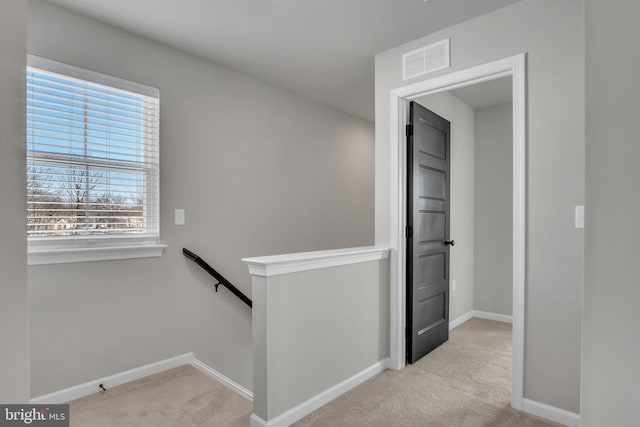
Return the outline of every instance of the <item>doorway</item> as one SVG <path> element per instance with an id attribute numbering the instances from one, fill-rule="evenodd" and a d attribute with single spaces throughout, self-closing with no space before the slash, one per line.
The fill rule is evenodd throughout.
<path id="1" fill-rule="evenodd" d="M 391 270 L 390 285 L 391 343 L 389 368 L 400 369 L 405 366 L 406 344 L 405 332 L 406 322 L 406 276 L 405 271 L 406 259 L 405 234 L 406 228 L 407 154 L 405 144 L 405 124 L 407 120 L 409 104 L 412 100 L 428 95 L 474 85 L 480 83 L 511 76 L 512 80 L 513 156 L 513 226 L 512 248 L 513 310 L 513 333 L 512 344 L 513 350 L 511 406 L 517 409 L 522 409 L 523 391 L 524 324 L 525 249 L 525 202 L 526 198 L 525 173 L 526 156 L 525 145 L 525 119 L 526 115 L 525 88 L 525 55 L 521 54 L 491 63 L 437 77 L 393 90 L 390 94 L 391 104 L 391 139 L 390 148 L 391 170 L 390 174 L 391 186 L 390 206 L 391 210 Z"/>

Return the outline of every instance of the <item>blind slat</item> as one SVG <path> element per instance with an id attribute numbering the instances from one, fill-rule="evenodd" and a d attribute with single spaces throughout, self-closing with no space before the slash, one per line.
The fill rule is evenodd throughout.
<path id="1" fill-rule="evenodd" d="M 88 157 L 81 160 L 77 159 L 81 156 L 68 155 L 46 152 L 41 152 L 41 158 L 33 157 L 28 153 L 27 162 L 44 162 L 48 165 L 54 162 L 60 165 L 67 165 L 71 167 L 89 166 L 101 170 L 123 170 L 144 172 L 153 171 L 157 171 L 158 167 L 157 163 L 152 163 L 148 162 L 144 163 L 136 162 L 117 161 L 114 159 L 100 159 Z M 53 166 L 59 168 L 61 166 Z M 50 168 L 50 166 L 45 167 Z"/>
<path id="2" fill-rule="evenodd" d="M 145 115 L 153 115 L 155 111 L 155 103 L 147 103 L 141 102 L 136 106 L 129 104 L 123 104 L 110 99 L 102 100 L 83 95 L 72 95 L 67 93 L 54 91 L 44 91 L 38 90 L 38 87 L 31 84 L 26 84 L 29 91 L 27 102 L 33 106 L 39 103 L 44 103 L 61 106 L 70 109 L 77 114 L 84 114 L 88 111 L 107 114 L 112 114 L 133 119 L 143 119 Z"/>
<path id="3" fill-rule="evenodd" d="M 91 105 L 104 105 L 111 104 L 119 106 L 124 110 L 136 111 L 146 108 L 150 111 L 154 111 L 153 106 L 159 102 L 156 98 L 150 98 L 141 96 L 136 99 L 123 97 L 123 91 L 113 90 L 102 92 L 98 91 L 96 87 L 88 83 L 82 86 L 75 86 L 58 82 L 52 83 L 40 77 L 41 75 L 32 74 L 27 76 L 26 84 L 32 96 L 52 96 L 73 102 L 87 102 Z"/>
<path id="4" fill-rule="evenodd" d="M 33 112 L 29 114 L 28 122 L 51 126 L 65 126 L 74 129 L 85 130 L 85 128 L 89 129 L 94 132 L 108 132 L 96 128 L 101 128 L 108 129 L 110 133 L 113 133 L 121 135 L 131 136 L 131 134 L 127 134 L 119 131 L 137 132 L 148 137 L 152 136 L 146 128 L 146 127 L 139 131 L 138 126 L 127 124 L 127 128 L 123 124 L 113 121 L 110 123 L 98 123 L 97 119 L 88 122 L 83 119 L 77 120 L 71 119 L 55 118 L 50 115 Z M 64 123 L 64 125 L 60 125 L 60 121 Z M 100 120 L 100 122 L 107 122 L 104 120 Z"/>
<path id="5" fill-rule="evenodd" d="M 33 147 L 29 149 L 34 152 L 38 145 L 62 148 L 67 148 L 71 151 L 75 147 L 79 147 L 90 146 L 95 147 L 93 151 L 99 151 L 110 152 L 110 150 L 126 150 L 143 153 L 153 154 L 157 152 L 154 147 L 150 147 L 146 145 L 125 142 L 114 140 L 113 145 L 109 139 L 90 138 L 92 140 L 81 140 L 82 135 L 72 135 L 78 139 L 60 138 L 53 136 L 45 136 L 40 133 L 38 134 L 33 133 L 27 135 L 27 145 Z M 121 146 L 125 144 L 133 145 L 131 147 Z M 60 131 L 57 133 L 63 135 Z"/>
<path id="6" fill-rule="evenodd" d="M 61 150 L 65 149 L 71 154 L 77 156 L 82 155 L 85 150 L 89 153 L 95 153 L 92 155 L 87 155 L 87 157 L 103 158 L 107 159 L 111 156 L 117 158 L 121 156 L 137 160 L 123 159 L 117 160 L 128 160 L 137 163 L 145 163 L 142 159 L 151 155 L 155 155 L 155 151 L 143 150 L 138 150 L 137 154 L 120 151 L 120 147 L 114 146 L 112 150 L 109 150 L 109 144 L 104 144 L 84 143 L 75 141 L 69 142 L 62 140 L 58 140 L 62 143 L 56 144 L 54 138 L 47 138 L 48 141 L 52 141 L 54 143 L 47 143 L 43 141 L 39 142 L 28 142 L 28 151 L 33 152 L 41 151 L 46 152 L 57 153 Z M 104 149 L 94 148 L 95 147 L 104 147 Z"/>
<path id="7" fill-rule="evenodd" d="M 64 94 L 71 93 L 78 96 L 85 96 L 88 91 L 91 97 L 108 100 L 109 99 L 121 103 L 135 106 L 140 103 L 152 105 L 157 103 L 157 98 L 151 98 L 138 95 L 135 97 L 126 96 L 123 92 L 115 90 L 99 91 L 95 86 L 79 85 L 73 85 L 47 79 L 45 74 L 30 72 L 27 77 L 27 84 L 31 86 L 37 87 L 43 90 L 49 90 Z"/>
<path id="8" fill-rule="evenodd" d="M 27 103 L 27 114 L 37 111 L 44 113 L 49 113 L 49 115 L 61 119 L 67 119 L 70 117 L 78 117 L 80 121 L 87 120 L 99 120 L 113 122 L 119 124 L 136 125 L 135 122 L 139 122 L 148 127 L 156 126 L 158 121 L 157 115 L 148 115 L 141 119 L 132 119 L 113 114 L 108 118 L 106 114 L 98 115 L 91 111 L 84 112 L 86 111 L 77 112 L 71 111 L 67 108 L 63 108 L 57 104 L 41 101 L 37 102 L 37 106 L 35 102 Z"/>

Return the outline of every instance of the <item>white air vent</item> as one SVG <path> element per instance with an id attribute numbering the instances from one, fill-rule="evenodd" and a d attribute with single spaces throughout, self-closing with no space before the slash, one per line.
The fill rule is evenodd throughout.
<path id="1" fill-rule="evenodd" d="M 402 60 L 403 80 L 412 78 L 450 67 L 450 60 L 449 39 L 446 39 L 404 54 Z"/>

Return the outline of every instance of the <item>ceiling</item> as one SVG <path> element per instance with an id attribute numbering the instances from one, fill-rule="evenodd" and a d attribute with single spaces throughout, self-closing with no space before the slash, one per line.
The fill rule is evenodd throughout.
<path id="1" fill-rule="evenodd" d="M 512 78 L 509 76 L 465 87 L 451 91 L 451 93 L 474 109 L 492 107 L 506 104 L 512 102 Z"/>
<path id="2" fill-rule="evenodd" d="M 374 117 L 374 58 L 375 54 L 450 26 L 514 3 L 518 0 L 216 0 L 48 0 L 49 2 L 197 55 L 308 97 L 327 105 L 372 121 Z"/>

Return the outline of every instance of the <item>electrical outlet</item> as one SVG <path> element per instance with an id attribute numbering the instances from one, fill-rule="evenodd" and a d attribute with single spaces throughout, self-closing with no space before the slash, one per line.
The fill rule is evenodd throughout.
<path id="1" fill-rule="evenodd" d="M 453 279 L 452 282 L 452 292 L 456 292 L 457 288 L 457 283 L 455 279 Z"/>

